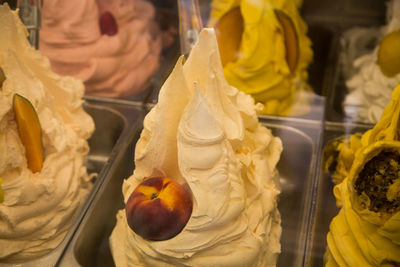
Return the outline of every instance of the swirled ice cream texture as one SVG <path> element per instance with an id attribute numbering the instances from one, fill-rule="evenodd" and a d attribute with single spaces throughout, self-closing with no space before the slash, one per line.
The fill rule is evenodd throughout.
<path id="1" fill-rule="evenodd" d="M 124 182 L 123 193 L 126 202 L 134 188 L 145 178 L 160 175 L 171 177 L 188 185 L 193 195 L 193 210 L 191 218 L 181 233 L 169 240 L 155 242 L 144 240 L 133 232 L 127 224 L 124 209 L 117 213 L 117 224 L 110 238 L 110 244 L 116 266 L 275 266 L 280 249 L 280 216 L 277 206 L 277 196 L 280 192 L 279 177 L 276 167 L 282 148 L 281 141 L 258 122 L 254 100 L 249 96 L 228 85 L 224 79 L 215 36 L 213 30 L 206 29 L 201 32 L 199 41 L 192 50 L 187 62 L 183 65 L 182 58 L 178 61 L 173 71 L 161 89 L 158 103 L 145 118 L 143 131 L 136 147 L 135 156 L 135 172 Z"/>
<path id="2" fill-rule="evenodd" d="M 388 152 L 399 155 L 400 147 L 398 132 L 400 112 L 400 83 L 394 90 L 390 102 L 385 109 L 380 120 L 373 129 L 363 134 L 358 145 L 353 147 L 352 157 L 342 158 L 342 160 L 347 160 L 351 166 L 343 180 L 333 188 L 337 204 L 340 208 L 339 214 L 332 220 L 327 238 L 327 251 L 325 255 L 326 266 L 397 266 L 400 262 L 400 211 L 397 202 L 400 198 L 399 176 L 392 173 L 386 165 L 378 164 L 379 168 L 368 170 L 368 174 L 362 173 L 368 164 L 383 152 Z M 361 192 L 357 189 L 361 186 L 358 180 L 369 176 L 374 175 L 374 180 L 364 180 L 366 189 Z M 394 169 L 398 169 L 398 160 L 393 159 L 388 164 Z M 384 192 L 378 198 L 376 192 Z M 379 203 L 379 207 L 373 203 Z M 395 177 L 391 183 L 390 180 Z"/>
<path id="3" fill-rule="evenodd" d="M 154 19 L 155 9 L 151 3 L 141 0 L 129 0 L 107 1 L 103 0 L 71 1 L 52 0 L 44 2 L 42 10 L 42 28 L 40 34 L 40 50 L 50 59 L 53 71 L 62 75 L 69 75 L 84 81 L 86 88 L 86 94 L 109 97 L 122 97 L 132 95 L 147 89 L 154 75 L 158 69 L 162 44 Z M 113 15 L 116 21 L 118 29 L 117 33 L 113 35 L 102 34 L 99 25 L 99 17 L 106 12 Z"/>
<path id="4" fill-rule="evenodd" d="M 355 209 L 351 199 L 351 190 L 346 180 L 335 188 L 335 196 L 341 204 L 341 209 L 338 215 L 332 220 L 327 238 L 329 250 L 325 256 L 326 266 L 386 266 L 394 266 L 400 262 L 400 257 L 398 252 L 400 248 L 399 244 L 398 225 L 400 218 L 399 213 L 392 217 L 389 222 L 379 225 L 371 212 L 365 211 L 361 213 Z"/>
<path id="5" fill-rule="evenodd" d="M 0 91 L 0 176 L 2 180 L 1 186 L 4 191 L 4 200 L 0 205 L 0 262 L 25 261 L 47 253 L 61 242 L 88 194 L 90 187 L 89 177 L 84 164 L 89 149 L 87 141 L 94 129 L 93 119 L 82 109 L 84 89 L 82 82 L 70 77 L 61 77 L 50 71 L 49 60 L 30 47 L 26 37 L 27 33 L 17 14 L 11 11 L 6 4 L 0 8 L 0 30 L 2 39 L 0 43 L 0 65 L 6 77 Z M 19 137 L 12 107 L 12 98 L 17 93 L 29 99 L 37 112 L 41 124 L 45 158 L 41 172 L 33 173 L 28 169 L 24 146 Z"/>
<path id="6" fill-rule="evenodd" d="M 239 5 L 244 22 L 244 27 L 237 60 L 226 64 L 224 68 L 224 73 L 227 80 L 231 85 L 246 93 L 251 94 L 255 100 L 264 104 L 263 113 L 281 115 L 300 115 L 309 112 L 310 93 L 313 89 L 307 84 L 308 76 L 307 69 L 312 60 L 313 54 L 310 40 L 307 36 L 307 26 L 298 12 L 299 4 L 294 1 L 282 0 L 242 0 L 238 1 L 232 0 L 225 1 L 215 0 L 211 4 L 212 8 L 209 25 L 213 26 L 228 12 Z M 285 53 L 284 31 L 275 14 L 274 9 L 281 10 L 290 17 L 296 30 L 299 46 L 299 58 L 295 72 L 291 73 L 285 58 Z"/>
<path id="7" fill-rule="evenodd" d="M 354 120 L 366 123 L 376 123 L 380 118 L 384 109 L 389 102 L 392 91 L 400 80 L 400 73 L 392 77 L 388 77 L 383 74 L 377 62 L 379 43 L 373 51 L 358 58 L 353 62 L 354 75 L 346 81 L 346 85 L 349 90 L 349 94 L 345 98 L 343 105 L 346 116 L 353 118 Z M 389 33 L 400 28 L 400 0 L 392 0 L 388 6 L 387 15 L 389 22 L 378 31 L 374 29 L 352 29 L 344 36 L 347 43 L 349 54 L 353 54 L 352 49 L 360 49 L 368 45 L 373 38 L 379 40 Z M 340 55 L 346 60 L 347 54 Z"/>

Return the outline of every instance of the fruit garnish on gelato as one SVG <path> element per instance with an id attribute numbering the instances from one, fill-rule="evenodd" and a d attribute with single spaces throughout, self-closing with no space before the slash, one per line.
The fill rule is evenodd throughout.
<path id="1" fill-rule="evenodd" d="M 120 0 L 116 1 L 98 0 L 74 0 L 68 1 L 54 0 L 52 1 L 44 1 L 42 9 L 42 26 L 39 47 L 42 53 L 50 59 L 52 70 L 61 75 L 69 75 L 84 81 L 86 89 L 86 94 L 108 97 L 123 97 L 133 95 L 147 89 L 160 66 L 160 59 L 163 46 L 162 34 L 167 32 L 161 32 L 155 20 L 155 8 L 149 1 L 139 0 Z"/>
<path id="2" fill-rule="evenodd" d="M 0 54 L 0 65 L 5 77 L 0 93 L 0 176 L 2 180 L 1 188 L 5 197 L 0 206 L 0 262 L 21 263 L 41 256 L 49 252 L 60 244 L 82 206 L 91 188 L 90 177 L 87 173 L 85 162 L 89 148 L 87 140 L 95 129 L 93 119 L 82 109 L 84 89 L 83 82 L 71 77 L 61 77 L 51 71 L 48 59 L 32 48 L 27 39 L 27 31 L 16 13 L 5 4 L 0 6 L 0 23 L 1 31 Z"/>
<path id="3" fill-rule="evenodd" d="M 193 205 L 190 192 L 183 186 L 176 182 L 172 179 L 167 177 L 153 177 L 145 180 L 135 188 L 128 200 L 125 208 L 126 212 L 127 222 L 131 229 L 137 234 L 146 239 L 157 241 L 167 240 L 179 234 L 187 223 L 191 215 Z"/>
<path id="4" fill-rule="evenodd" d="M 395 76 L 400 73 L 400 28 L 384 36 L 379 46 L 378 53 L 378 64 L 383 72 L 386 76 L 391 77 Z"/>
<path id="5" fill-rule="evenodd" d="M 346 85 L 349 91 L 344 100 L 343 107 L 345 115 L 356 121 L 373 124 L 378 122 L 385 107 L 390 101 L 390 97 L 393 90 L 400 80 L 400 53 L 398 48 L 400 45 L 400 0 L 388 1 L 387 8 L 387 24 L 378 29 L 352 28 L 342 37 L 343 49 L 341 56 Z M 354 56 L 359 51 L 366 51 L 366 53 L 356 58 Z M 376 44 L 373 50 L 365 48 L 376 42 Z"/>
<path id="6" fill-rule="evenodd" d="M 100 16 L 99 22 L 100 30 L 101 34 L 105 34 L 111 36 L 112 36 L 118 33 L 118 26 L 117 22 L 115 18 L 109 11 L 104 11 Z"/>
<path id="7" fill-rule="evenodd" d="M 240 11 L 240 7 L 235 7 L 221 17 L 218 21 L 214 26 L 218 43 L 222 65 L 225 66 L 227 63 L 235 61 L 238 57 L 244 26 L 243 16 L 242 16 Z"/>
<path id="8" fill-rule="evenodd" d="M 13 109 L 18 127 L 18 131 L 21 141 L 24 146 L 26 154 L 27 159 L 28 167 L 33 172 L 38 172 L 42 170 L 43 164 L 43 151 L 42 136 L 42 132 L 38 116 L 33 106 L 29 100 L 22 96 L 18 94 L 14 94 L 13 99 Z"/>
<path id="9" fill-rule="evenodd" d="M 257 113 L 261 108 L 251 97 L 229 85 L 224 76 L 214 29 L 202 29 L 198 40 L 185 63 L 181 57 L 160 91 L 158 103 L 145 118 L 143 130 L 135 150 L 135 169 L 132 176 L 125 180 L 122 188 L 127 210 L 120 210 L 117 215 L 117 223 L 110 238 L 110 246 L 116 266 L 275 266 L 280 249 L 281 221 L 277 205 L 277 197 L 280 192 L 279 174 L 276 168 L 282 149 L 281 139 L 273 136 L 270 131 L 259 123 Z M 190 195 L 192 202 L 192 213 L 187 212 L 190 204 L 184 196 L 172 190 L 165 206 L 183 206 L 177 214 L 183 217 L 190 216 L 186 224 L 179 223 L 183 230 L 171 238 L 154 241 L 146 239 L 131 230 L 128 215 L 131 209 L 129 199 L 135 189 L 147 182 L 149 177 L 162 177 L 160 183 L 168 184 L 166 176 L 181 185 Z M 169 229 L 170 220 L 176 220 L 177 216 L 168 220 L 163 213 L 158 213 L 162 222 L 159 228 Z M 152 187 L 146 187 L 147 195 L 154 193 L 156 189 Z M 145 214 L 143 210 L 138 213 Z"/>
<path id="10" fill-rule="evenodd" d="M 326 266 L 386 266 L 396 266 L 400 264 L 400 145 L 399 127 L 400 109 L 400 84 L 393 90 L 392 100 L 385 109 L 380 120 L 373 128 L 362 135 L 360 145 L 355 151 L 350 170 L 342 182 L 334 187 L 334 194 L 337 201 L 337 205 L 341 208 L 339 214 L 332 220 L 327 238 L 328 246 L 325 258 Z"/>
<path id="11" fill-rule="evenodd" d="M 291 18 L 282 11 L 275 9 L 274 12 L 276 16 L 282 27 L 283 32 L 286 51 L 285 56 L 287 63 L 291 73 L 295 73 L 296 68 L 298 63 L 299 55 L 299 44 L 297 34 L 295 27 Z"/>
<path id="12" fill-rule="evenodd" d="M 209 25 L 215 27 L 218 34 L 219 46 L 226 79 L 233 86 L 253 96 L 255 100 L 264 104 L 262 113 L 280 115 L 300 115 L 308 112 L 311 87 L 307 84 L 308 76 L 307 69 L 312 60 L 311 40 L 306 36 L 307 28 L 299 13 L 296 1 L 280 0 L 262 0 L 252 1 L 248 0 L 232 1 L 214 0 L 211 5 L 211 12 Z"/>

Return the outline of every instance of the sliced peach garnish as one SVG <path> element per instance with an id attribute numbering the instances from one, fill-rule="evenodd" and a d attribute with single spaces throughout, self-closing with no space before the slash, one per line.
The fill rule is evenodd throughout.
<path id="1" fill-rule="evenodd" d="M 236 7 L 231 10 L 221 17 L 221 18 L 215 26 L 215 30 L 218 43 L 219 50 L 222 64 L 224 66 L 229 62 L 235 61 L 238 57 L 240 45 L 241 40 L 244 29 L 244 21 L 240 11 L 240 7 Z"/>
<path id="2" fill-rule="evenodd" d="M 286 60 L 291 73 L 294 73 L 298 63 L 299 55 L 299 43 L 297 33 L 293 22 L 291 18 L 287 14 L 280 10 L 275 9 L 274 12 L 283 30 L 284 39 L 286 50 Z"/>
<path id="3" fill-rule="evenodd" d="M 32 172 L 38 172 L 42 170 L 43 164 L 43 154 L 42 133 L 40 124 L 38 116 L 33 106 L 29 100 L 19 94 L 15 94 L 13 98 L 13 107 L 18 127 L 19 135 L 24 146 L 25 147 L 28 167 Z"/>

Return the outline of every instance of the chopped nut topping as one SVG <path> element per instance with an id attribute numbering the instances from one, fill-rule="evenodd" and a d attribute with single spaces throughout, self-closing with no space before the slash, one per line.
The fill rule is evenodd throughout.
<path id="1" fill-rule="evenodd" d="M 359 196 L 364 192 L 370 198 L 370 204 L 368 209 L 375 212 L 380 212 L 393 213 L 400 210 L 400 196 L 393 200 L 392 201 L 388 200 L 387 193 L 389 188 L 400 176 L 400 154 L 392 151 L 383 151 L 366 163 L 363 169 L 360 173 L 359 176 L 355 182 L 355 188 Z M 368 206 L 364 203 L 365 206 Z"/>

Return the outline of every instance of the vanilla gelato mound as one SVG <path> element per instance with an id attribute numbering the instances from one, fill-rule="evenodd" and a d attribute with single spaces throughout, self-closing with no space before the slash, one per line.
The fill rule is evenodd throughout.
<path id="1" fill-rule="evenodd" d="M 224 78 L 215 35 L 213 29 L 204 29 L 200 34 L 198 43 L 194 46 L 188 59 L 184 65 L 182 56 L 178 61 L 173 71 L 161 89 L 158 103 L 144 119 L 144 129 L 136 146 L 135 157 L 135 172 L 123 183 L 123 195 L 126 202 L 132 192 L 145 178 L 157 176 L 171 177 L 181 183 L 187 183 L 193 195 L 193 208 L 192 215 L 184 229 L 176 236 L 166 241 L 151 241 L 143 239 L 129 228 L 124 210 L 120 210 L 117 215 L 117 223 L 110 238 L 110 246 L 116 266 L 245 266 L 275 266 L 280 249 L 281 221 L 277 205 L 277 197 L 280 192 L 279 175 L 276 168 L 282 149 L 281 139 L 273 136 L 270 131 L 259 123 L 256 112 L 261 109 L 250 96 L 229 85 Z"/>
<path id="2" fill-rule="evenodd" d="M 330 230 L 327 236 L 327 249 L 324 259 L 327 266 L 399 266 L 400 262 L 400 156 L 399 126 L 400 108 L 400 83 L 394 90 L 390 102 L 385 109 L 380 120 L 373 129 L 368 131 L 360 137 L 357 145 L 350 147 L 352 157 L 343 157 L 342 160 L 346 160 L 350 167 L 344 179 L 334 187 L 334 193 L 337 205 L 340 209 L 339 214 L 330 222 Z"/>
<path id="3" fill-rule="evenodd" d="M 308 83 L 308 74 L 307 69 L 313 58 L 313 53 L 310 40 L 307 36 L 307 26 L 301 17 L 298 9 L 301 5 L 295 1 L 287 0 L 226 0 L 212 0 L 209 26 L 215 26 L 221 18 L 233 9 L 239 6 L 244 24 L 244 28 L 237 59 L 224 65 L 224 74 L 229 84 L 254 97 L 256 101 L 265 104 L 262 113 L 287 116 L 288 115 L 301 115 L 310 111 L 309 103 L 312 98 L 312 89 Z M 284 34 L 284 30 L 273 10 L 283 11 L 292 20 L 298 40 L 298 62 L 295 70 L 292 74 L 285 58 L 286 57 Z"/>
<path id="4" fill-rule="evenodd" d="M 0 51 L 0 66 L 6 77 L 0 89 L 0 176 L 2 180 L 1 186 L 4 193 L 4 200 L 0 205 L 0 262 L 17 262 L 26 261 L 49 252 L 61 242 L 89 192 L 90 184 L 85 165 L 85 156 L 89 150 L 87 140 L 95 129 L 91 117 L 82 109 L 84 89 L 82 82 L 70 77 L 61 77 L 51 72 L 48 59 L 30 47 L 27 38 L 27 32 L 17 15 L 5 4 L 0 7 L 0 30 L 1 34 Z M 26 153 L 18 132 L 13 106 L 13 94 L 20 94 L 31 102 L 38 115 L 42 130 L 42 139 L 44 150 L 44 163 L 41 171 L 33 173 L 27 166 Z"/>
<path id="5" fill-rule="evenodd" d="M 358 121 L 365 123 L 376 123 L 380 118 L 385 107 L 389 103 L 392 90 L 400 80 L 400 73 L 392 77 L 388 77 L 382 73 L 381 69 L 377 62 L 379 46 L 379 41 L 387 34 L 395 30 L 400 29 L 400 0 L 394 0 L 388 3 L 387 14 L 388 24 L 379 29 L 354 28 L 345 33 L 342 42 L 345 48 L 341 56 L 344 65 L 343 70 L 348 79 L 346 83 L 349 93 L 345 98 L 343 105 L 344 111 L 346 116 Z M 374 42 L 378 44 L 372 51 L 365 54 L 354 60 L 352 68 L 346 66 L 358 51 L 366 51 L 368 46 Z"/>
<path id="6" fill-rule="evenodd" d="M 150 2 L 142 0 L 116 0 L 112 1 L 102 0 L 73 0 L 69 1 L 53 0 L 51 1 L 44 1 L 42 11 L 42 25 L 39 48 L 50 59 L 53 71 L 61 75 L 69 75 L 85 81 L 86 94 L 107 97 L 123 97 L 133 95 L 147 89 L 160 65 L 160 59 L 162 46 L 161 33 L 158 29 L 155 20 L 155 8 Z M 104 25 L 103 32 L 100 26 Z"/>

